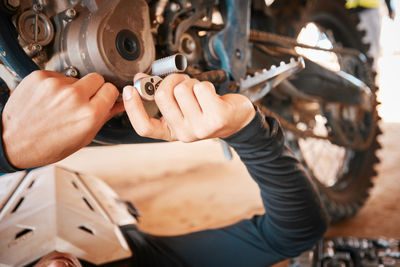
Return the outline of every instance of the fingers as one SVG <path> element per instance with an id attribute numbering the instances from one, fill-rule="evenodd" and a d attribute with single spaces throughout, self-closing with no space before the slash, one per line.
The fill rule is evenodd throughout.
<path id="1" fill-rule="evenodd" d="M 202 111 L 197 100 L 193 91 L 193 86 L 199 83 L 199 81 L 195 79 L 189 79 L 182 82 L 174 88 L 174 95 L 176 100 L 183 115 L 184 119 L 190 119 L 188 120 L 198 119 L 202 115 Z"/>
<path id="2" fill-rule="evenodd" d="M 74 87 L 81 88 L 82 92 L 86 97 L 90 98 L 95 95 L 98 90 L 102 87 L 105 82 L 104 77 L 97 73 L 90 73 L 85 76 L 74 83 Z"/>
<path id="3" fill-rule="evenodd" d="M 28 88 L 32 87 L 32 85 L 36 85 L 40 83 L 49 78 L 61 78 L 64 80 L 69 79 L 70 82 L 74 82 L 78 79 L 67 77 L 64 74 L 52 71 L 43 70 L 39 70 L 33 72 L 23 79 L 20 84 L 19 88 L 29 87 Z"/>
<path id="4" fill-rule="evenodd" d="M 200 107 L 204 113 L 214 112 L 216 107 L 220 105 L 222 101 L 221 101 L 219 96 L 216 94 L 215 87 L 209 82 L 202 82 L 194 85 L 193 90 L 195 96 L 200 106 Z"/>
<path id="5" fill-rule="evenodd" d="M 155 100 L 158 107 L 160 111 L 163 115 L 166 121 L 173 127 L 177 125 L 182 123 L 183 115 L 175 98 L 174 93 L 174 89 L 177 85 L 186 80 L 190 78 L 186 75 L 181 75 L 173 74 L 166 77 L 161 83 L 155 94 Z"/>
<path id="6" fill-rule="evenodd" d="M 95 109 L 101 111 L 108 112 L 111 110 L 115 103 L 118 97 L 119 93 L 117 89 L 113 84 L 109 83 L 104 83 L 97 92 L 90 100 L 91 105 L 95 106 Z"/>
<path id="7" fill-rule="evenodd" d="M 125 110 L 123 102 L 116 102 L 112 108 L 111 109 L 108 115 L 107 120 L 107 121 L 111 119 L 116 115 L 119 113 L 123 112 Z"/>
<path id="8" fill-rule="evenodd" d="M 151 138 L 167 140 L 171 140 L 171 135 L 169 129 L 166 124 L 159 120 L 149 117 L 144 106 L 140 96 L 136 89 L 131 86 L 126 86 L 123 92 L 124 106 L 133 127 L 138 134 L 142 136 Z"/>

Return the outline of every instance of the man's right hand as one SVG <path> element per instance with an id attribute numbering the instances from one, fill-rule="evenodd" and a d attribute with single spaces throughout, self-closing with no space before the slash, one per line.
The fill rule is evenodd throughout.
<path id="1" fill-rule="evenodd" d="M 23 80 L 11 95 L 4 108 L 2 116 L 4 149 L 9 162 L 15 167 L 22 169 L 46 165 L 60 160 L 89 144 L 104 124 L 116 114 L 124 109 L 122 103 L 115 104 L 119 93 L 115 86 L 105 82 L 103 77 L 96 73 L 89 74 L 79 80 L 65 76 L 59 73 L 48 71 L 35 71 Z"/>

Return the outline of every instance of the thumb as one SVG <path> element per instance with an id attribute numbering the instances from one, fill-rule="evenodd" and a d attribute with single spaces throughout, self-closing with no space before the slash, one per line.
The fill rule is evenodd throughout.
<path id="1" fill-rule="evenodd" d="M 126 86 L 123 90 L 123 99 L 126 112 L 130 120 L 132 125 L 136 130 L 140 129 L 149 124 L 150 119 L 144 106 L 141 97 L 136 88 L 132 86 Z"/>

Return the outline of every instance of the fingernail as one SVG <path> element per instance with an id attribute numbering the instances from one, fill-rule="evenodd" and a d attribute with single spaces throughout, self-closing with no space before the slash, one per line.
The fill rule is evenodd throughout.
<path id="1" fill-rule="evenodd" d="M 123 89 L 123 96 L 124 100 L 126 100 L 127 101 L 131 99 L 133 95 L 132 88 L 133 87 L 127 86 L 126 85 Z"/>

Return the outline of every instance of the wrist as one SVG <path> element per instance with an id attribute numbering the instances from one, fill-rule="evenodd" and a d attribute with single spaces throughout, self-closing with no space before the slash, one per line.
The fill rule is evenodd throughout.
<path id="1" fill-rule="evenodd" d="M 2 142 L 4 154 L 5 159 L 6 159 L 12 168 L 17 169 L 25 169 L 23 165 L 20 160 L 21 154 L 18 150 L 18 144 L 14 144 L 13 140 L 13 136 L 9 134 L 5 131 L 3 131 L 2 136 Z M 4 123 L 3 126 L 4 128 Z"/>
<path id="2" fill-rule="evenodd" d="M 5 130 L 4 120 L 2 118 L 0 121 L 0 163 L 2 171 L 8 172 L 19 171 L 25 168 L 16 161 L 18 157 L 18 153 L 15 153 L 14 149 L 15 151 L 16 146 L 11 143 L 10 139 L 12 135 L 7 133 L 9 132 Z M 0 114 L 1 119 L 3 116 L 3 110 L 1 109 Z"/>
<path id="3" fill-rule="evenodd" d="M 255 112 L 254 116 L 250 122 L 237 132 L 223 139 L 230 144 L 235 143 L 251 143 L 251 141 L 260 138 L 268 138 L 270 135 L 270 125 L 266 121 L 265 117 L 262 113 L 258 108 L 254 106 Z"/>

